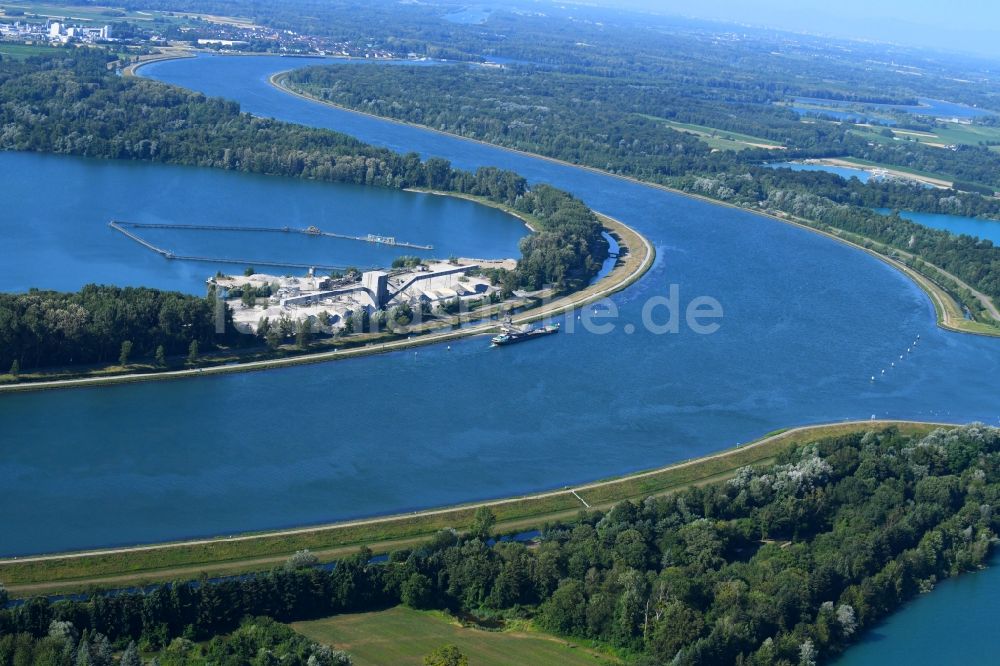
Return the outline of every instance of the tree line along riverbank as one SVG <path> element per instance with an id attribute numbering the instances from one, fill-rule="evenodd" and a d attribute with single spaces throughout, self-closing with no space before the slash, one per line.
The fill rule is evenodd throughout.
<path id="1" fill-rule="evenodd" d="M 401 539 L 380 542 L 390 554 L 380 563 L 367 548 L 322 570 L 301 547 L 325 531 L 321 529 L 275 535 L 292 556 L 263 574 L 192 586 L 181 584 L 78 601 L 53 602 L 38 597 L 0 613 L 0 641 L 20 633 L 22 646 L 47 639 L 52 621 L 65 622 L 122 646 L 133 640 L 148 650 L 160 649 L 178 635 L 198 641 L 235 629 L 243 616 L 265 614 L 284 622 L 395 606 L 445 609 L 471 617 L 529 621 L 553 633 L 598 642 L 642 664 L 672 659 L 684 664 L 759 663 L 829 658 L 846 648 L 868 628 L 938 580 L 985 564 L 999 524 L 990 508 L 1000 497 L 996 460 L 1000 454 L 1000 430 L 979 425 L 942 427 L 909 423 L 855 423 L 787 431 L 747 446 L 669 468 L 532 497 L 379 521 L 361 521 L 349 527 L 382 533 L 402 527 Z M 170 556 L 170 546 L 84 555 L 1 563 L 0 577 L 34 569 L 40 579 L 56 578 L 60 566 L 78 587 L 103 580 L 87 567 L 124 565 L 130 557 Z M 500 531 L 524 529 L 531 502 L 537 502 L 533 525 L 545 524 L 534 546 L 490 539 Z M 204 553 L 209 546 L 238 549 L 266 536 L 174 546 Z M 147 573 L 154 580 L 171 574 L 163 559 Z M 419 520 L 428 520 L 421 539 L 410 539 Z M 234 565 L 240 556 L 232 550 L 222 564 Z M 142 576 L 119 578 L 137 585 Z"/>
<path id="2" fill-rule="evenodd" d="M 308 549 L 322 558 L 337 558 L 362 546 L 380 552 L 421 541 L 440 529 L 466 526 L 478 508 L 488 506 L 497 520 L 497 529 L 506 532 L 537 529 L 554 520 L 573 516 L 582 509 L 607 508 L 623 500 L 638 500 L 652 494 L 675 491 L 693 484 L 703 484 L 725 479 L 742 466 L 767 464 L 785 449 L 828 437 L 836 437 L 884 427 L 894 428 L 907 435 L 921 435 L 948 425 L 898 421 L 865 421 L 797 427 L 772 433 L 745 445 L 657 469 L 532 495 L 320 526 L 188 541 L 68 553 L 0 559 L 0 579 L 16 596 L 82 591 L 91 586 L 136 585 L 173 580 L 179 576 L 206 573 L 214 576 L 239 574 L 278 562 L 298 550 Z"/>
<path id="3" fill-rule="evenodd" d="M 933 212 L 959 209 L 975 215 L 1000 216 L 1000 201 L 972 192 L 932 191 L 910 183 L 847 181 L 833 174 L 768 168 L 761 163 L 774 157 L 766 150 L 713 150 L 695 136 L 674 130 L 630 107 L 654 105 L 650 98 L 625 102 L 617 96 L 629 85 L 627 77 L 614 85 L 595 78 L 515 65 L 502 71 L 470 70 L 456 66 L 422 68 L 328 65 L 301 68 L 271 79 L 280 88 L 331 105 L 412 124 L 598 170 L 787 219 L 788 215 L 815 227 L 830 228 L 864 239 L 869 248 L 884 247 L 884 254 L 923 274 L 972 318 L 939 319 L 942 325 L 954 330 L 992 335 L 1000 333 L 995 303 L 1000 296 L 1000 250 L 989 241 L 953 235 L 870 209 L 880 207 Z M 784 118 L 780 135 L 793 142 L 781 156 L 827 156 L 868 146 L 834 123 L 799 124 L 793 133 Z M 997 158 L 987 150 L 943 151 L 922 147 L 937 159 L 957 160 L 965 165 L 977 155 L 989 163 Z M 690 105 L 672 96 L 661 102 L 677 114 L 697 113 Z M 519 104 L 495 102 L 505 97 L 497 87 L 513 85 L 521 94 Z M 581 115 L 569 100 L 579 97 L 593 100 L 594 106 Z M 461 79 L 461 93 L 451 84 L 446 95 L 440 88 Z M 755 121 L 778 122 L 763 113 Z"/>

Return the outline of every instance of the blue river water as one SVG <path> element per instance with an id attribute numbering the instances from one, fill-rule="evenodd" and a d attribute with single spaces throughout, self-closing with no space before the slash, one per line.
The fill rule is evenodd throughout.
<path id="1" fill-rule="evenodd" d="M 900 216 L 904 218 L 932 228 L 945 230 L 955 234 L 964 234 L 990 240 L 996 244 L 1000 244 L 1000 221 L 966 216 L 905 211 L 901 211 Z M 891 214 L 891 209 L 879 208 L 878 211 L 884 214 Z"/>
<path id="2" fill-rule="evenodd" d="M 786 168 L 796 171 L 821 171 L 838 175 L 846 179 L 857 178 L 860 182 L 864 183 L 868 181 L 871 174 L 864 169 L 838 166 L 833 165 L 813 164 L 794 162 L 774 162 L 765 165 L 772 168 Z"/>
<path id="3" fill-rule="evenodd" d="M 1000 344 L 995 340 L 949 333 L 935 327 L 930 301 L 910 281 L 880 261 L 804 230 L 624 180 L 323 106 L 283 94 L 267 84 L 269 73 L 305 64 L 299 59 L 210 57 L 148 65 L 144 75 L 238 101 L 252 113 L 336 129 L 394 149 L 447 157 L 463 169 L 495 164 L 575 192 L 595 208 L 635 226 L 657 247 L 657 262 L 644 279 L 610 299 L 620 314 L 609 334 L 586 333 L 574 314 L 562 319 L 564 334 L 508 349 L 490 349 L 484 338 L 355 360 L 232 376 L 1 397 L 0 522 L 3 554 L 21 554 L 274 528 L 392 512 L 558 487 L 701 455 L 788 425 L 871 417 L 1000 422 Z M 681 306 L 698 296 L 713 296 L 725 310 L 718 333 L 703 336 L 682 325 L 678 333 L 656 334 L 643 326 L 643 305 L 668 295 L 677 284 Z M 870 381 L 919 336 L 920 345 L 884 379 Z M 192 207 L 223 195 L 210 188 L 192 195 Z M 134 182 L 156 197 L 159 183 L 138 177 Z M 45 278 L 47 267 L 38 264 L 22 281 Z M 234 197 L 231 204 L 240 215 L 253 207 Z M 151 206 L 144 214 L 165 217 L 171 209 Z M 662 324 L 667 309 L 657 306 L 652 315 Z M 89 278 L 84 261 L 79 262 L 80 280 Z"/>
<path id="4" fill-rule="evenodd" d="M 894 120 L 885 115 L 867 114 L 852 110 L 841 110 L 826 108 L 814 108 L 802 105 L 794 104 L 790 108 L 801 116 L 807 116 L 844 121 L 851 123 L 866 123 L 890 126 L 897 125 Z"/>
<path id="5" fill-rule="evenodd" d="M 803 97 L 793 99 L 794 104 L 811 104 L 832 107 L 842 107 L 859 106 L 878 110 L 895 111 L 903 111 L 917 115 L 950 118 L 970 119 L 984 116 L 997 115 L 996 111 L 943 100 L 937 100 L 929 98 L 918 98 L 918 105 L 876 104 Z M 863 119 L 864 115 L 853 112 L 841 112 L 828 110 L 802 109 L 793 106 L 798 113 L 811 114 L 824 113 L 839 118 L 858 117 Z M 886 123 L 884 119 L 875 118 L 880 122 Z"/>
<path id="6" fill-rule="evenodd" d="M 919 597 L 864 635 L 856 646 L 850 649 L 836 663 L 840 666 L 881 666 L 888 663 L 912 666 L 936 666 L 942 664 L 965 664 L 969 666 L 996 664 L 1000 639 L 997 635 L 997 619 L 1000 615 L 1000 555 L 994 555 L 988 569 L 963 575 L 941 582 L 932 593 Z"/>

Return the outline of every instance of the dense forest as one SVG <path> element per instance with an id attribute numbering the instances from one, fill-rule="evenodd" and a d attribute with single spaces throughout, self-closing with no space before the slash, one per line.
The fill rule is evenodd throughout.
<path id="1" fill-rule="evenodd" d="M 964 147 L 954 152 L 906 142 L 899 145 L 872 144 L 833 123 L 802 124 L 790 110 L 748 113 L 741 107 L 714 105 L 697 97 L 686 99 L 665 86 L 641 86 L 641 96 L 634 82 L 554 72 L 534 67 L 513 67 L 503 70 L 461 66 L 423 67 L 333 66 L 302 68 L 289 75 L 291 85 L 322 99 L 380 115 L 421 123 L 439 129 L 663 184 L 744 207 L 771 212 L 779 211 L 856 233 L 916 255 L 948 271 L 1000 303 L 1000 249 L 990 241 L 955 235 L 868 210 L 872 207 L 1000 217 L 1000 200 L 973 193 L 934 189 L 892 181 L 863 183 L 823 172 L 799 172 L 762 166 L 761 161 L 775 158 L 774 150 L 714 151 L 697 136 L 672 129 L 648 113 L 757 133 L 788 143 L 780 158 L 854 154 L 865 159 L 893 162 L 890 155 L 909 150 L 907 164 L 932 170 L 945 166 L 972 179 L 1000 183 L 1000 155 L 984 147 Z M 758 123 L 765 115 L 776 131 L 769 134 Z"/>
<path id="2" fill-rule="evenodd" d="M 602 228 L 595 215 L 581 202 L 565 192 L 542 184 L 523 194 L 514 205 L 515 209 L 531 216 L 539 232 L 526 237 L 520 242 L 521 258 L 518 263 L 515 276 L 519 285 L 536 290 L 550 284 L 561 290 L 582 286 L 600 269 L 602 260 L 608 256 L 607 243 L 601 235 Z"/>
<path id="3" fill-rule="evenodd" d="M 1000 189 L 1000 155 L 985 146 L 960 146 L 955 150 L 945 150 L 913 142 L 875 143 L 851 131 L 851 125 L 828 122 L 801 123 L 795 111 L 771 104 L 778 96 L 754 91 L 721 91 L 709 73 L 679 81 L 671 77 L 610 78 L 590 73 L 581 75 L 532 65 L 512 64 L 502 69 L 459 65 L 433 67 L 325 66 L 298 69 L 288 77 L 296 86 L 324 100 L 368 112 L 637 177 L 660 180 L 693 171 L 709 172 L 756 164 L 765 159 L 807 157 L 853 157 L 947 176 Z M 696 136 L 671 127 L 663 121 L 690 123 L 753 136 L 785 147 L 781 152 L 764 149 L 714 152 Z"/>
<path id="4" fill-rule="evenodd" d="M 1000 252 L 989 243 L 954 237 L 863 210 L 872 206 L 1000 218 L 1000 199 L 950 190 L 927 190 L 890 183 L 860 183 L 765 168 L 761 162 L 776 159 L 845 156 L 943 174 L 971 189 L 1000 187 L 1000 154 L 983 145 L 947 150 L 910 141 L 871 141 L 848 125 L 818 120 L 803 123 L 792 109 L 774 104 L 800 95 L 870 103 L 912 103 L 922 95 L 1000 109 L 1000 97 L 991 85 L 971 86 L 956 82 L 959 71 L 972 80 L 988 81 L 986 64 L 972 59 L 934 59 L 896 47 L 852 44 L 842 51 L 821 40 L 760 32 L 747 39 L 724 39 L 701 24 L 604 9 L 556 9 L 546 15 L 497 8 L 481 25 L 456 24 L 446 18 L 460 4 L 446 0 L 418 5 L 376 2 L 286 0 L 250 7 L 260 24 L 347 40 L 363 40 L 398 54 L 436 55 L 474 61 L 497 56 L 514 60 L 501 69 L 459 65 L 432 67 L 337 66 L 299 70 L 290 75 L 294 85 L 336 103 L 663 184 L 746 207 L 802 215 L 845 230 L 864 233 L 950 271 L 997 300 Z M 101 81 L 100 88 L 139 109 L 115 107 L 128 118 L 118 141 L 84 126 L 66 138 L 53 133 L 68 128 L 27 122 L 36 107 L 13 106 L 0 146 L 151 159 L 398 187 L 412 184 L 471 192 L 472 174 L 431 177 L 415 155 L 391 155 L 336 134 L 257 119 L 225 124 L 222 119 L 239 116 L 237 105 L 149 83 Z M 528 287 L 548 282 L 570 287 L 601 259 L 601 243 L 593 235 L 571 245 L 588 252 L 540 275 L 537 267 L 554 265 L 556 243 L 538 239 L 528 247 L 547 251 L 512 281 Z M 784 149 L 713 150 L 702 138 L 667 122 L 692 123 L 782 144 Z M 247 7 L 231 0 L 137 0 L 136 7 L 242 14 Z M 78 85 L 67 88 L 40 72 L 38 82 L 61 95 L 106 124 L 110 113 L 97 113 L 89 88 L 93 83 L 74 73 Z M 884 63 L 886 56 L 923 72 L 918 84 Z M 259 134 L 265 141 L 257 147 L 247 135 Z M 190 117 L 199 123 L 200 132 L 185 126 Z M 20 101 L 29 93 L 11 89 Z"/>
<path id="5" fill-rule="evenodd" d="M 215 637 L 200 645 L 184 637 L 178 637 L 162 648 L 154 662 L 160 666 L 245 666 L 249 664 L 297 666 L 350 666 L 354 662 L 347 653 L 312 641 L 268 617 L 246 618 L 232 634 Z M 116 650 L 104 634 L 85 630 L 81 633 L 71 621 L 55 620 L 50 623 L 47 635 L 40 640 L 26 633 L 0 637 L 0 664 L 15 666 L 43 665 L 48 666 L 140 666 L 144 663 L 138 645 L 133 641 L 129 642 L 116 658 Z"/>
<path id="6" fill-rule="evenodd" d="M 345 135 L 241 114 L 238 105 L 151 81 L 116 76 L 101 54 L 79 51 L 59 58 L 0 62 L 0 150 L 25 150 L 104 158 L 154 161 L 394 188 L 419 187 L 478 196 L 514 208 L 536 222 L 537 232 L 523 240 L 518 268 L 506 278 L 512 288 L 539 288 L 549 283 L 564 291 L 587 283 L 608 253 L 595 213 L 567 193 L 542 185 L 530 190 L 525 179 L 511 172 L 485 167 L 473 173 L 453 169 L 448 161 L 432 158 L 422 162 L 417 153 L 399 154 L 367 145 Z M 5 371 L 16 360 L 21 369 L 57 364 L 103 362 L 117 358 L 123 341 L 131 342 L 134 357 L 151 356 L 160 345 L 169 354 L 198 341 L 203 351 L 210 347 L 215 313 L 205 301 L 140 289 L 126 290 L 93 287 L 76 294 L 34 293 L 0 298 L 0 366 Z"/>
<path id="7" fill-rule="evenodd" d="M 872 103 L 913 104 L 920 95 L 1000 110 L 1000 91 L 988 84 L 996 65 L 989 60 L 951 54 L 946 59 L 924 48 L 865 43 L 739 27 L 607 6 L 579 4 L 564 5 L 525 0 L 475 5 L 485 14 L 483 20 L 469 23 L 452 20 L 454 14 L 471 6 L 461 0 L 430 0 L 402 3 L 391 0 L 279 0 L 249 3 L 244 0 L 129 0 L 129 8 L 246 17 L 263 26 L 347 42 L 363 43 L 404 57 L 409 54 L 472 61 L 500 58 L 553 68 L 566 73 L 587 73 L 607 78 L 672 80 L 673 87 L 703 85 L 698 94 L 718 101 L 812 97 Z M 51 0 L 51 4 L 106 4 L 108 0 Z M 920 77 L 900 75 L 901 68 L 920 72 Z"/>
<path id="8" fill-rule="evenodd" d="M 75 293 L 33 291 L 23 294 L 0 293 L 0 367 L 5 371 L 13 366 L 23 370 L 49 365 L 108 363 L 121 358 L 123 345 L 127 342 L 128 354 L 124 360 L 189 353 L 193 342 L 203 351 L 211 349 L 219 339 L 232 336 L 233 330 L 226 320 L 225 329 L 229 335 L 216 336 L 214 297 L 205 298 L 145 288 L 129 288 L 89 285 Z"/>
<path id="9" fill-rule="evenodd" d="M 581 514 L 578 519 L 547 527 L 537 547 L 489 538 L 490 516 L 483 510 L 467 534 L 444 530 L 422 548 L 393 552 L 385 563 L 374 563 L 365 551 L 330 568 L 310 567 L 308 558 L 293 557 L 285 567 L 261 575 L 209 584 L 160 586 L 149 592 L 96 596 L 89 600 L 52 602 L 39 598 L 0 612 L 0 666 L 22 663 L 71 664 L 66 634 L 125 649 L 133 640 L 144 650 L 156 652 L 177 638 L 198 642 L 237 629 L 244 618 L 265 615 L 282 622 L 405 604 L 417 608 L 442 608 L 486 618 L 527 617 L 553 633 L 591 639 L 619 650 L 637 664 L 813 664 L 839 652 L 901 604 L 946 578 L 984 565 L 1000 524 L 1000 429 L 972 425 L 915 438 L 890 428 L 809 443 L 783 452 L 772 465 L 742 469 L 728 481 Z"/>

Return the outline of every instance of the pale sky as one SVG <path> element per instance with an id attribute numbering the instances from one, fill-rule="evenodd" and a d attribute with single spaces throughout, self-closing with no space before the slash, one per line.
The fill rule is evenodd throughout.
<path id="1" fill-rule="evenodd" d="M 867 39 L 986 55 L 1000 58 L 1000 0 L 800 0 L 598 0 L 600 5 L 652 9 L 662 13 L 742 23 L 856 39 Z"/>

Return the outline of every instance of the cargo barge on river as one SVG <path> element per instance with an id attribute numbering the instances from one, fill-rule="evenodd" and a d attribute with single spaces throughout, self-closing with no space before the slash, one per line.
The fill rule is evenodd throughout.
<path id="1" fill-rule="evenodd" d="M 516 326 L 508 317 L 501 326 L 501 332 L 491 338 L 491 346 L 504 346 L 551 335 L 560 331 L 560 324 L 556 323 L 538 327 L 528 326 Z"/>

